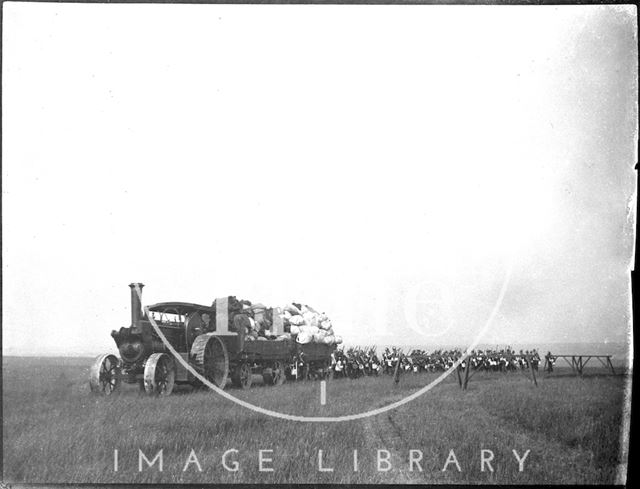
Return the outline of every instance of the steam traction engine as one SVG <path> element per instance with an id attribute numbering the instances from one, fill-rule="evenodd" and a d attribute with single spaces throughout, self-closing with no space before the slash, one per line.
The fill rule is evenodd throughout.
<path id="1" fill-rule="evenodd" d="M 233 296 L 216 299 L 211 306 L 180 302 L 167 302 L 155 304 L 147 308 L 154 321 L 169 343 L 185 361 L 210 382 L 220 388 L 225 389 L 229 377 L 234 385 L 241 388 L 251 387 L 253 374 L 262 374 L 265 384 L 278 385 L 285 381 L 285 370 L 299 354 L 300 346 L 290 339 L 259 341 L 245 341 L 245 335 L 250 322 L 248 314 Z M 156 332 L 149 317 L 143 313 L 141 305 L 141 292 L 144 284 L 134 282 L 131 287 L 131 326 L 111 332 L 119 351 L 121 359 L 111 354 L 103 354 L 96 359 L 90 370 L 91 392 L 108 395 L 117 390 L 122 382 L 139 384 L 141 390 L 151 395 L 170 395 L 175 384 L 188 384 L 198 387 L 203 385 L 182 363 L 177 361 Z M 271 334 L 278 335 L 283 332 L 283 325 L 279 314 L 274 310 Z M 314 363 L 325 359 L 327 363 L 335 346 L 321 345 L 326 347 L 323 352 L 314 355 Z"/>

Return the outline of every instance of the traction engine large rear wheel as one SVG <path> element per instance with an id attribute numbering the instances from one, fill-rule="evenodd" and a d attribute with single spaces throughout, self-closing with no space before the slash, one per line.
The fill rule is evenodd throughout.
<path id="1" fill-rule="evenodd" d="M 228 376 L 229 366 L 228 352 L 225 345 L 221 339 L 211 333 L 207 333 L 197 337 L 191 347 L 191 359 L 199 373 L 205 377 L 210 382 L 222 389 L 225 388 Z"/>
<path id="2" fill-rule="evenodd" d="M 154 353 L 146 360 L 143 377 L 144 381 L 144 390 L 149 395 L 166 396 L 172 393 L 175 381 L 175 365 L 172 358 L 168 355 L 164 353 Z"/>
<path id="3" fill-rule="evenodd" d="M 96 358 L 90 370 L 90 387 L 92 393 L 104 395 L 109 395 L 119 388 L 120 384 L 120 380 L 119 376 L 120 370 L 119 360 L 113 354 L 103 354 Z"/>

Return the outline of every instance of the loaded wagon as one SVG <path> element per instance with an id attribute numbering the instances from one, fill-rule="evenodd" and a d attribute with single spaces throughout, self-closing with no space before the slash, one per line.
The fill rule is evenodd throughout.
<path id="1" fill-rule="evenodd" d="M 142 312 L 141 301 L 142 283 L 131 283 L 131 325 L 111 333 L 120 354 L 120 359 L 112 354 L 99 355 L 90 369 L 90 386 L 92 392 L 108 395 L 119 388 L 121 382 L 139 384 L 141 390 L 151 395 L 169 395 L 176 384 L 186 384 L 201 388 L 202 382 L 174 356 L 155 329 L 155 325 L 178 355 L 205 379 L 221 389 L 226 387 L 228 378 L 236 387 L 247 388 L 251 386 L 253 374 L 260 374 L 266 384 L 279 385 L 290 375 L 292 366 L 300 361 L 307 373 L 326 374 L 335 345 L 322 345 L 318 344 L 300 345 L 291 339 L 282 337 L 283 324 L 279 314 L 273 313 L 272 336 L 281 338 L 268 340 L 264 338 L 250 341 L 246 333 L 251 313 L 238 307 L 234 297 L 217 298 L 211 306 L 182 302 L 165 302 L 146 307 L 151 317 Z"/>

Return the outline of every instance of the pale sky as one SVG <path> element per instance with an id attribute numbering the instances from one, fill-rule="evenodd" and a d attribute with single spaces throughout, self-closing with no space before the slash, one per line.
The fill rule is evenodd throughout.
<path id="1" fill-rule="evenodd" d="M 232 295 L 271 305 L 300 301 L 325 311 L 348 344 L 470 343 L 489 315 L 511 263 L 511 277 L 499 315 L 482 342 L 627 341 L 630 318 L 630 287 L 635 221 L 637 122 L 637 26 L 634 6 L 338 6 L 22 4 L 8 1 L 3 11 L 3 214 L 3 354 L 95 354 L 116 349 L 109 332 L 130 324 L 128 283 L 144 281 L 143 303 L 182 301 L 210 304 L 215 297 Z"/>

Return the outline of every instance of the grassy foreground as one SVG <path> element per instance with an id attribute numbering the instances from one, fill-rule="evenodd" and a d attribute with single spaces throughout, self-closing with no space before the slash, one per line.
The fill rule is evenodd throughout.
<path id="1" fill-rule="evenodd" d="M 463 393 L 452 376 L 425 395 L 390 412 L 366 419 L 339 423 L 300 423 L 270 418 L 241 407 L 214 394 L 182 388 L 167 398 L 155 399 L 139 395 L 136 386 L 125 386 L 120 393 L 104 399 L 89 395 L 88 369 L 92 359 L 45 359 L 5 358 L 3 362 L 3 478 L 4 482 L 45 483 L 495 483 L 535 484 L 616 483 L 625 377 L 590 375 L 580 378 L 554 373 L 554 377 L 540 378 L 537 389 L 521 374 L 477 374 Z M 228 390 L 238 397 L 263 407 L 291 414 L 332 416 L 360 412 L 389 404 L 413 392 L 436 377 L 429 374 L 405 375 L 397 386 L 387 377 L 330 381 L 327 386 L 327 405 L 320 406 L 319 382 L 288 383 L 278 387 L 255 386 L 248 391 Z M 150 460 L 162 449 L 163 472 L 156 464 L 139 472 L 139 449 Z M 481 472 L 482 450 L 492 450 L 491 468 Z M 222 466 L 222 455 L 231 448 L 238 451 L 227 454 L 227 466 L 239 468 L 233 473 Z M 378 467 L 378 450 L 388 450 L 389 460 Z M 263 468 L 273 468 L 268 472 L 259 470 L 259 450 L 273 450 L 264 454 Z M 521 472 L 513 450 L 521 457 L 530 449 Z M 323 466 L 334 471 L 319 471 L 318 451 L 323 450 Z M 358 471 L 353 468 L 353 451 L 358 450 Z M 118 450 L 118 471 L 114 471 L 114 450 Z M 198 463 L 193 461 L 183 470 L 192 452 Z M 452 449 L 460 470 L 451 459 Z M 446 472 L 442 470 L 449 456 Z"/>

